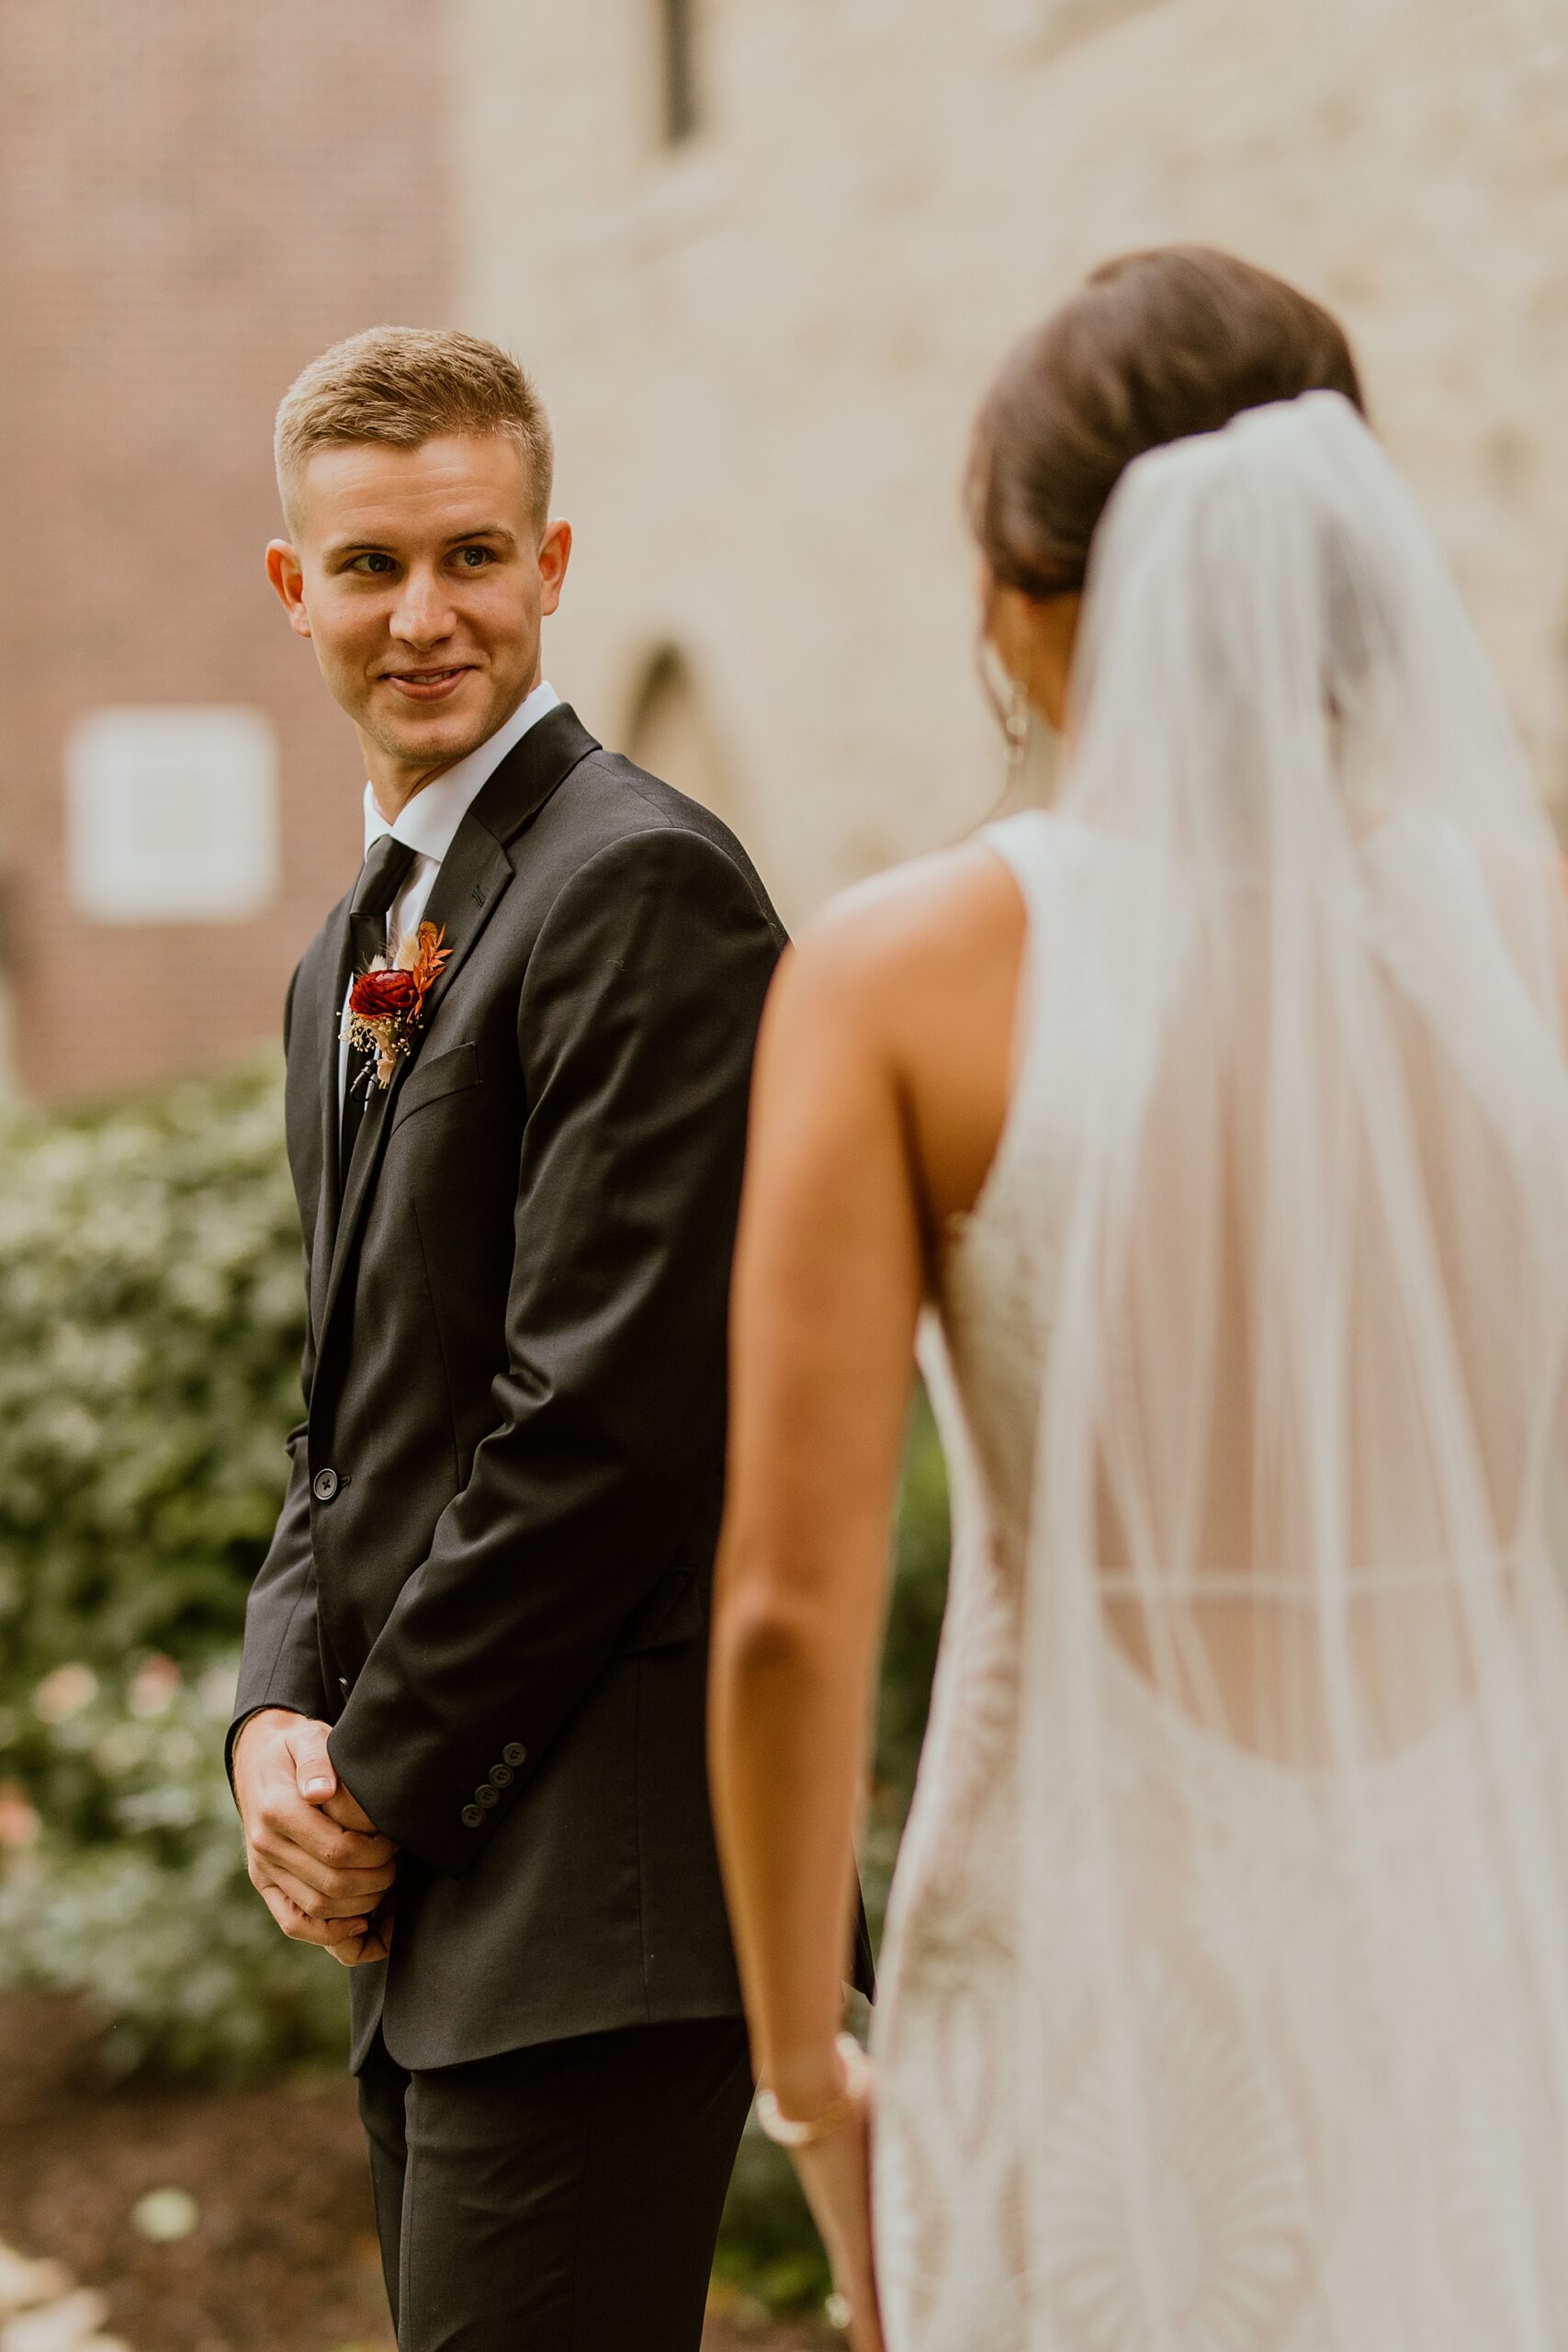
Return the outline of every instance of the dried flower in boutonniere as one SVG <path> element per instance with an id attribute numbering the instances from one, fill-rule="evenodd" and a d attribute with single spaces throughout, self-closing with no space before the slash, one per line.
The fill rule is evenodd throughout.
<path id="1" fill-rule="evenodd" d="M 425 997 L 451 953 L 442 945 L 446 932 L 426 922 L 400 943 L 393 956 L 378 956 L 353 984 L 344 1035 L 352 1047 L 373 1059 L 374 1081 L 380 1090 L 388 1088 L 399 1059 L 422 1022 Z M 371 1071 L 366 1071 L 363 1082 L 369 1081 Z"/>

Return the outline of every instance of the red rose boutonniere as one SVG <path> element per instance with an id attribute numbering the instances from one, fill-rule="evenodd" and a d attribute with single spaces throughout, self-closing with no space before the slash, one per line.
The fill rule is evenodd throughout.
<path id="1" fill-rule="evenodd" d="M 373 1059 L 374 1081 L 381 1091 L 388 1087 L 399 1059 L 422 1022 L 425 997 L 451 953 L 442 945 L 446 933 L 426 922 L 400 943 L 393 956 L 378 956 L 357 978 L 351 991 L 344 1035 L 350 1046 Z"/>

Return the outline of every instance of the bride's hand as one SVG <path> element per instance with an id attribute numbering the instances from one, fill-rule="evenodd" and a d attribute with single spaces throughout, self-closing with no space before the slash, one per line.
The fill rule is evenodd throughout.
<path id="1" fill-rule="evenodd" d="M 843 2125 L 818 2143 L 794 2152 L 794 2159 L 808 2203 L 831 2263 L 837 2292 L 848 2308 L 847 2335 L 853 2352 L 885 2352 L 875 2289 L 871 2216 L 871 2088 L 868 2077 Z"/>

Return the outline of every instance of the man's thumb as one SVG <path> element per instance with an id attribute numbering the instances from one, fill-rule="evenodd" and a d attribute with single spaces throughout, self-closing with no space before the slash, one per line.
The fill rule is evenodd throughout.
<path id="1" fill-rule="evenodd" d="M 312 1803 L 321 1803 L 337 1793 L 339 1782 L 328 1751 L 328 1725 L 309 1720 L 300 1728 L 294 1737 L 293 1748 L 299 1791 L 302 1797 Z"/>

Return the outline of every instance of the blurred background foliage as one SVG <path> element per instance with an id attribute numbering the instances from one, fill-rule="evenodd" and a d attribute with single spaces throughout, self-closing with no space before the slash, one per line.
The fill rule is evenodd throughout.
<path id="1" fill-rule="evenodd" d="M 282 1939 L 248 1883 L 220 1756 L 247 1586 L 265 1552 L 283 1488 L 283 1434 L 297 1416 L 303 1317 L 297 1217 L 283 1154 L 281 1072 L 272 1056 L 232 1075 L 67 1115 L 20 1117 L 0 1131 L 0 1983 L 86 1993 L 101 2011 L 109 2065 L 223 2082 L 344 2060 L 347 1976 L 319 1953 Z M 868 1905 L 878 1930 L 919 1752 L 947 1576 L 946 1489 L 940 1451 L 923 1402 L 914 1413 L 891 1599 L 874 1789 L 864 1838 Z M 828 2289 L 827 2269 L 786 2161 L 752 2130 L 741 2153 L 720 2254 L 721 2277 L 779 2308 L 816 2302 Z"/>
<path id="2" fill-rule="evenodd" d="M 264 1555 L 282 1485 L 280 1435 L 297 1417 L 303 1309 L 297 1216 L 281 1148 L 281 1077 L 272 1061 L 95 1112 L 20 1119 L 0 1131 L 0 1775 L 36 1758 L 39 1734 L 29 1694 L 50 1670 L 70 1663 L 115 1669 L 141 1649 L 189 1660 L 238 1639 L 247 1583 Z"/>

